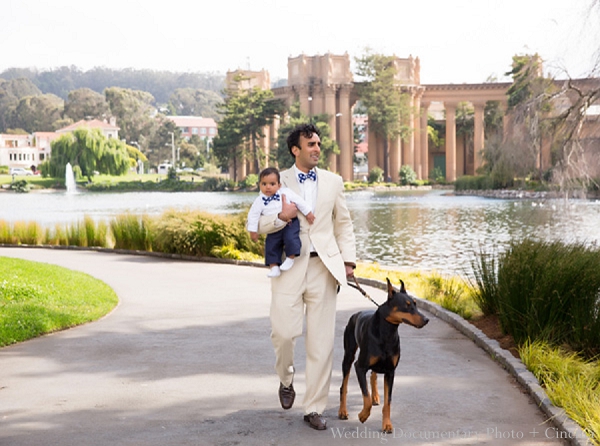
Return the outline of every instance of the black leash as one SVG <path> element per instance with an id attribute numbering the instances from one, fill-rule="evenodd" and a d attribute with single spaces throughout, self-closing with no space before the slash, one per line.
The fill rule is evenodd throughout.
<path id="1" fill-rule="evenodd" d="M 360 286 L 355 276 L 353 275 L 352 277 L 355 283 L 355 285 L 351 283 L 348 282 L 347 285 L 356 289 L 365 297 L 378 307 L 380 307 L 380 305 L 371 298 Z"/>

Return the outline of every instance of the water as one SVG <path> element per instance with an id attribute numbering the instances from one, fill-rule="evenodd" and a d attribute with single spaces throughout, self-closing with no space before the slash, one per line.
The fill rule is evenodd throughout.
<path id="1" fill-rule="evenodd" d="M 72 168 L 71 164 L 67 163 L 66 167 L 65 176 L 65 182 L 66 190 L 68 194 L 72 194 L 77 192 L 75 178 Z"/>
<path id="2" fill-rule="evenodd" d="M 562 200 L 503 200 L 453 195 L 447 191 L 403 192 L 378 192 L 365 191 L 348 193 L 347 200 L 354 223 L 357 242 L 357 255 L 361 261 L 376 262 L 383 266 L 400 269 L 436 270 L 445 273 L 466 274 L 475 255 L 483 247 L 487 249 L 502 245 L 512 239 L 530 236 L 550 241 L 559 240 L 570 242 L 597 243 L 600 239 L 600 201 L 574 200 L 566 202 Z M 64 192 L 38 192 L 23 194 L 3 192 L 0 196 L 0 220 L 13 221 L 36 221 L 45 226 L 77 222 L 87 215 L 96 220 L 108 220 L 117 215 L 125 213 L 158 215 L 168 209 L 185 210 L 200 210 L 215 213 L 232 213 L 247 209 L 255 198 L 256 193 L 204 192 L 184 192 L 80 193 L 71 195 Z"/>

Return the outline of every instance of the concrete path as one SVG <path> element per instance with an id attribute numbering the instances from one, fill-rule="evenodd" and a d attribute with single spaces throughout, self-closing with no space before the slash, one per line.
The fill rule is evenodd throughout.
<path id="1" fill-rule="evenodd" d="M 509 374 L 476 345 L 445 322 L 429 314 L 431 321 L 422 331 L 401 325 L 402 356 L 396 375 L 392 413 L 395 432 L 384 437 L 381 433 L 381 411 L 377 407 L 364 425 L 356 418 L 363 401 L 353 372 L 350 384 L 348 422 L 336 419 L 341 380 L 342 334 L 346 321 L 354 311 L 372 308 L 372 304 L 350 287 L 339 294 L 334 367 L 329 406 L 324 415 L 328 418 L 328 431 L 315 432 L 303 423 L 301 403 L 304 389 L 304 346 L 301 338 L 297 347 L 296 406 L 287 412 L 280 408 L 277 395 L 278 380 L 274 372 L 269 321 L 270 286 L 264 268 L 172 260 L 152 257 L 69 250 L 0 248 L 0 255 L 51 263 L 88 273 L 112 286 L 120 298 L 120 304 L 110 315 L 94 323 L 0 349 L 0 446 L 251 445 L 409 444 L 414 445 L 536 445 L 561 444 L 552 425 Z M 380 303 L 386 297 L 383 291 L 367 287 L 369 294 Z"/>

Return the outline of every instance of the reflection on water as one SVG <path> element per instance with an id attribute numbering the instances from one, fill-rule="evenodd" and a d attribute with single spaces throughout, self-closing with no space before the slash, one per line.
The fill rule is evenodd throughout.
<path id="1" fill-rule="evenodd" d="M 573 200 L 568 202 L 561 200 L 530 201 L 488 199 L 476 197 L 454 196 L 445 191 L 413 192 L 365 192 L 350 192 L 347 197 L 357 236 L 357 253 L 360 260 L 377 262 L 388 267 L 426 270 L 435 269 L 441 272 L 468 274 L 474 255 L 482 246 L 489 250 L 514 238 L 532 236 L 546 240 L 558 240 L 594 243 L 600 239 L 600 201 Z M 123 213 L 158 215 L 168 209 L 208 211 L 214 213 L 230 213 L 247 209 L 255 198 L 255 193 L 200 192 L 182 193 L 145 192 L 137 193 L 87 193 L 68 195 L 63 192 L 43 192 L 26 194 L 0 193 L 0 219 L 10 221 L 36 221 L 45 226 L 80 221 L 86 214 L 96 220 L 106 220 Z"/>
<path id="2" fill-rule="evenodd" d="M 596 243 L 600 238 L 600 203 L 580 200 L 566 202 L 562 200 L 528 201 L 487 199 L 478 197 L 454 196 L 441 190 L 421 194 L 396 192 L 384 193 L 361 192 L 349 194 L 348 198 L 357 237 L 357 252 L 361 259 L 396 268 L 427 270 L 435 269 L 442 272 L 470 275 L 472 261 L 481 248 L 489 251 L 494 248 L 502 249 L 503 244 L 511 240 L 529 236 L 545 240 L 561 240 L 571 242 Z"/>

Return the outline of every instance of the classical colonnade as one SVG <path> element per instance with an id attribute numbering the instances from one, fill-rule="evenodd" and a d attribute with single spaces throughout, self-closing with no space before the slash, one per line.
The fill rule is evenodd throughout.
<path id="1" fill-rule="evenodd" d="M 446 129 L 445 161 L 446 181 L 453 181 L 459 176 L 467 173 L 460 166 L 466 155 L 457 146 L 456 123 L 455 115 L 457 106 L 460 102 L 471 102 L 474 108 L 474 148 L 473 171 L 483 164 L 480 154 L 484 144 L 484 108 L 487 101 L 499 101 L 502 107 L 506 107 L 508 83 L 425 85 L 420 84 L 420 64 L 418 58 L 409 57 L 405 59 L 396 58 L 397 86 L 410 95 L 410 104 L 413 112 L 409 120 L 412 130 L 406 140 L 396 138 L 388 142 L 389 163 L 391 180 L 397 182 L 401 165 L 410 165 L 421 179 L 427 179 L 432 168 L 433 159 L 428 146 L 427 117 L 433 104 L 445 111 Z M 329 169 L 337 172 L 347 181 L 353 180 L 353 158 L 354 152 L 352 110 L 358 99 L 350 67 L 349 54 L 335 55 L 329 54 L 314 56 L 302 55 L 288 59 L 288 79 L 287 86 L 272 89 L 276 98 L 283 100 L 289 106 L 295 101 L 299 102 L 301 111 L 309 117 L 320 114 L 328 114 L 332 138 L 338 142 L 340 154 L 329 159 Z M 260 87 L 269 90 L 270 82 L 268 71 L 252 72 L 239 70 L 228 73 L 228 85 L 237 74 L 243 74 L 246 81 L 238 87 L 243 88 Z M 369 170 L 376 166 L 384 167 L 384 141 L 370 129 L 368 136 L 368 154 Z M 275 146 L 279 123 L 277 119 L 266 131 L 262 146 L 267 155 Z M 251 168 L 249 163 L 238 166 L 237 177 L 244 178 Z"/>

